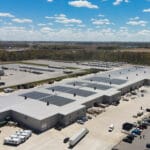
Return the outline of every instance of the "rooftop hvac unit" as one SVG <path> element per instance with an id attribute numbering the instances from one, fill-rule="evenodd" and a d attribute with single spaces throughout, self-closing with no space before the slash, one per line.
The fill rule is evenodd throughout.
<path id="1" fill-rule="evenodd" d="M 50 103 L 47 101 L 47 105 L 48 107 Z"/>
<path id="2" fill-rule="evenodd" d="M 27 96 L 24 96 L 25 101 L 27 98 Z"/>

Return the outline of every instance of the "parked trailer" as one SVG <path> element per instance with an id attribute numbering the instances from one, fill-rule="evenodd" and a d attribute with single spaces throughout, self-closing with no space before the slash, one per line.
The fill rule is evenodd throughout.
<path id="1" fill-rule="evenodd" d="M 18 136 L 22 135 L 20 136 L 25 136 L 26 139 L 28 139 L 31 135 L 28 133 L 21 131 L 16 131 L 16 133 Z"/>
<path id="2" fill-rule="evenodd" d="M 26 137 L 22 135 L 20 135 L 14 134 L 9 137 L 11 138 L 17 138 L 21 139 L 21 142 L 25 142 L 26 141 Z"/>
<path id="3" fill-rule="evenodd" d="M 82 130 L 80 131 L 76 134 L 70 138 L 69 142 L 69 146 L 72 147 L 80 141 L 89 131 L 87 128 L 82 128 L 84 129 L 80 129 Z"/>
<path id="4" fill-rule="evenodd" d="M 30 138 L 32 134 L 32 131 L 30 130 L 21 130 L 18 132 L 29 134 Z"/>

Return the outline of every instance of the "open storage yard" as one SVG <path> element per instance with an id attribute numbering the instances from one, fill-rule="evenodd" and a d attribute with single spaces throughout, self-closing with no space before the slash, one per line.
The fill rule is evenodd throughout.
<path id="1" fill-rule="evenodd" d="M 30 83 L 30 84 L 35 83 L 47 81 L 54 79 L 58 80 L 57 79 L 66 77 L 69 75 L 74 75 L 90 73 L 90 69 L 95 69 L 95 71 L 105 71 L 118 68 L 119 67 L 126 64 L 122 63 L 114 63 L 110 62 L 106 63 L 102 62 L 65 62 L 59 61 L 61 62 L 56 61 L 42 60 L 27 60 L 29 61 L 18 62 L 11 64 L 12 63 L 5 64 L 1 64 L 0 67 L 0 88 L 13 87 L 20 85 L 24 85 Z"/>
<path id="2" fill-rule="evenodd" d="M 2 68 L 4 72 L 4 75 L 0 77 L 0 82 L 4 82 L 5 84 L 6 85 L 1 85 L 0 88 L 8 87 L 18 85 L 24 84 L 41 81 L 44 80 L 54 78 L 65 76 L 68 73 L 78 73 L 83 71 L 79 69 L 76 70 L 74 69 L 57 68 L 54 68 L 46 66 L 35 65 L 29 64 L 22 64 L 17 63 L 19 64 L 6 64 L 0 65 L 0 68 Z"/>

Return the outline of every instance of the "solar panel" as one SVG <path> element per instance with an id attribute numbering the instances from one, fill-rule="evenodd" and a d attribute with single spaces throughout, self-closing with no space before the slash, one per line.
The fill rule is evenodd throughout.
<path id="1" fill-rule="evenodd" d="M 53 104 L 57 106 L 61 106 L 65 105 L 74 101 L 75 100 L 73 100 L 59 96 L 53 95 L 48 94 L 34 91 L 35 92 L 31 92 L 20 95 L 21 96 L 25 97 L 25 95 L 28 99 L 29 98 L 40 101 L 48 103 L 46 102 L 49 102 L 51 104 Z"/>
<path id="2" fill-rule="evenodd" d="M 116 84 L 119 85 L 126 83 L 126 80 L 118 79 L 111 79 L 112 84 Z"/>
<path id="3" fill-rule="evenodd" d="M 70 88 L 62 86 L 53 86 L 55 87 L 46 88 L 49 90 L 53 90 L 62 92 L 72 90 Z"/>
<path id="4" fill-rule="evenodd" d="M 48 88 L 46 89 L 51 90 L 55 89 L 53 90 L 58 91 L 71 94 L 75 94 L 83 97 L 87 97 L 92 95 L 96 93 L 94 92 L 93 92 L 85 90 L 68 87 L 62 86 L 53 86 L 55 87 Z"/>
<path id="5" fill-rule="evenodd" d="M 83 97 L 87 97 L 92 95 L 96 93 L 94 92 L 88 91 L 79 89 L 75 89 L 71 91 L 67 91 L 67 93 L 74 94 L 75 92 L 75 94 Z"/>
<path id="6" fill-rule="evenodd" d="M 70 82 L 66 84 L 71 85 L 72 85 L 75 86 L 73 85 L 78 86 L 83 86 L 87 84 L 84 82 L 80 82 L 76 81 L 78 82 Z"/>
<path id="7" fill-rule="evenodd" d="M 73 85 L 77 86 L 75 85 L 85 87 L 94 88 L 102 90 L 106 90 L 111 88 L 111 86 L 104 85 L 100 84 L 93 83 L 79 82 L 71 82 L 67 84 L 72 85 Z"/>
<path id="8" fill-rule="evenodd" d="M 105 77 L 90 77 L 92 78 L 88 78 L 85 80 L 98 81 L 96 82 L 108 83 L 120 85 L 126 83 L 126 80 L 120 79 L 113 79 Z"/>
<path id="9" fill-rule="evenodd" d="M 92 78 L 87 78 L 86 80 L 95 81 L 107 83 L 111 82 L 110 81 L 110 79 L 105 77 L 90 77 Z"/>
<path id="10" fill-rule="evenodd" d="M 49 102 L 51 104 L 58 106 L 63 106 L 70 103 L 74 101 L 75 100 L 73 100 L 66 98 L 54 95 L 55 96 L 51 96 L 40 99 L 41 101 L 45 102 Z"/>
<path id="11" fill-rule="evenodd" d="M 38 92 L 34 91 L 32 92 L 31 92 L 20 95 L 21 96 L 33 99 L 40 99 L 44 97 L 51 95 L 49 94 Z"/>
<path id="12" fill-rule="evenodd" d="M 87 86 L 91 88 L 94 88 L 102 90 L 106 90 L 111 88 L 111 86 L 108 86 L 100 84 L 93 84 L 95 83 L 91 84 L 89 83 Z"/>

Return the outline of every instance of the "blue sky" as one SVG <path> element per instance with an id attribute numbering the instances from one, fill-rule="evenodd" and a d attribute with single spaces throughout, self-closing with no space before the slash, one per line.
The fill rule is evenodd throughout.
<path id="1" fill-rule="evenodd" d="M 19 40 L 48 41 L 150 41 L 150 0 L 0 0 L 0 40 Z"/>

